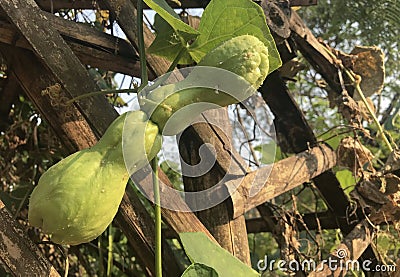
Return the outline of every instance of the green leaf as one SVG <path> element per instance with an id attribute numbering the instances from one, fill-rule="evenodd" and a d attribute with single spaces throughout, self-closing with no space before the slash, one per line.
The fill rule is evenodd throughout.
<path id="1" fill-rule="evenodd" d="M 344 191 L 348 194 L 353 190 L 355 185 L 357 181 L 352 172 L 346 169 L 344 170 L 343 170 L 336 172 L 336 177 Z"/>
<path id="2" fill-rule="evenodd" d="M 334 129 L 333 129 L 318 136 L 318 140 L 323 141 L 328 144 L 335 150 L 337 149 L 342 139 L 347 136 L 348 132 L 339 134 L 339 131 Z"/>
<path id="3" fill-rule="evenodd" d="M 247 34 L 252 35 L 258 38 L 268 47 L 269 53 L 269 73 L 281 66 L 281 61 L 272 36 L 267 25 L 264 13 L 261 7 L 250 0 L 212 0 L 207 6 L 203 13 L 199 28 L 200 34 L 194 43 L 189 48 L 190 55 L 197 63 L 211 50 L 225 41 L 234 37 Z"/>
<path id="4" fill-rule="evenodd" d="M 169 5 L 163 0 L 143 0 L 147 5 L 156 12 L 160 16 L 155 18 L 155 27 L 157 34 L 156 38 L 153 43 L 149 48 L 149 51 L 155 54 L 165 57 L 170 60 L 174 60 L 183 50 L 183 58 L 181 64 L 188 59 L 191 61 L 187 53 L 187 49 L 189 42 L 195 39 L 199 33 L 194 29 L 182 21 L 181 21 L 179 17 Z"/>
<path id="5" fill-rule="evenodd" d="M 219 276 L 243 276 L 250 277 L 255 276 L 259 277 L 260 275 L 255 271 L 230 254 L 230 253 L 213 242 L 204 234 L 200 232 L 196 233 L 180 233 L 179 235 L 186 253 L 190 260 L 194 263 L 200 263 L 212 268 L 216 271 Z"/>
<path id="6" fill-rule="evenodd" d="M 154 28 L 156 31 L 157 35 L 155 39 L 148 49 L 149 52 L 157 55 L 162 56 L 172 61 L 176 59 L 178 55 L 182 52 L 179 62 L 181 64 L 189 64 L 193 62 L 193 60 L 190 56 L 186 47 L 182 43 L 182 38 L 179 37 L 177 33 L 166 20 L 164 20 L 159 14 L 155 14 Z"/>
<path id="7" fill-rule="evenodd" d="M 181 276 L 182 277 L 217 277 L 219 276 L 215 270 L 203 264 L 197 263 L 193 263 L 195 264 L 191 264 L 184 272 Z"/>

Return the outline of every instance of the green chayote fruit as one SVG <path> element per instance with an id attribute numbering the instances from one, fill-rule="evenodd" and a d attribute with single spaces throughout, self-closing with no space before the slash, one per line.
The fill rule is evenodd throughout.
<path id="1" fill-rule="evenodd" d="M 158 87 L 147 93 L 146 88 L 142 94 L 147 96 L 141 98 L 141 109 L 147 113 L 153 122 L 157 124 L 164 135 L 175 135 L 184 129 L 203 111 L 240 102 L 244 100 L 255 93 L 257 88 L 262 84 L 268 73 L 269 64 L 268 55 L 268 48 L 256 37 L 249 35 L 242 35 L 228 40 L 209 52 L 189 74 L 186 78 L 179 82 Z"/>
<path id="2" fill-rule="evenodd" d="M 124 130 L 124 135 L 133 143 L 125 146 L 145 150 L 136 152 L 132 150 L 131 159 L 136 164 L 138 169 L 147 162 L 146 153 L 149 160 L 155 156 L 161 147 L 161 138 L 156 125 L 147 120 L 147 115 L 139 110 L 121 115 L 112 123 L 97 144 L 90 148 L 79 151 L 65 158 L 48 169 L 41 177 L 38 184 L 33 191 L 30 198 L 28 217 L 30 224 L 40 228 L 46 233 L 51 235 L 51 240 L 57 243 L 74 245 L 90 241 L 101 234 L 111 222 L 117 212 L 124 193 L 126 184 L 130 175 L 126 168 L 122 151 L 122 135 Z M 123 129 L 127 127 L 128 132 Z M 146 140 L 142 139 L 146 135 Z"/>
<path id="3" fill-rule="evenodd" d="M 268 73 L 269 67 L 268 49 L 263 42 L 256 37 L 251 35 L 243 35 L 235 37 L 224 42 L 208 53 L 203 58 L 198 65 L 203 66 L 212 66 L 228 70 L 242 77 L 250 83 L 255 89 L 259 88 L 265 79 Z"/>

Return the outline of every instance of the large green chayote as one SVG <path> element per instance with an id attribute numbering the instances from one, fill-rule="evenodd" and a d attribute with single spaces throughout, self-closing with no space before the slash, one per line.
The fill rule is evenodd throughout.
<path id="1" fill-rule="evenodd" d="M 256 37 L 249 35 L 243 35 L 229 39 L 208 53 L 192 70 L 185 79 L 179 82 L 158 87 L 152 91 L 149 87 L 142 91 L 140 101 L 142 110 L 148 114 L 153 122 L 157 124 L 164 135 L 176 135 L 192 122 L 192 120 L 202 112 L 209 109 L 241 102 L 255 93 L 266 77 L 269 69 L 268 48 Z"/>
<path id="2" fill-rule="evenodd" d="M 111 222 L 117 212 L 124 193 L 129 174 L 126 168 L 122 151 L 122 132 L 127 137 L 125 141 L 133 142 L 123 146 L 131 149 L 130 162 L 135 165 L 136 170 L 143 166 L 157 154 L 161 147 L 161 139 L 157 126 L 147 119 L 147 115 L 139 110 L 121 115 L 112 123 L 97 144 L 90 148 L 79 151 L 65 158 L 48 169 L 41 177 L 30 198 L 28 218 L 31 225 L 41 228 L 43 232 L 51 235 L 51 240 L 57 243 L 74 245 L 90 241 L 100 235 Z"/>
<path id="3" fill-rule="evenodd" d="M 263 42 L 256 37 L 251 35 L 242 35 L 229 39 L 205 55 L 198 65 L 203 66 L 211 66 L 228 70 L 242 77 L 252 85 L 255 89 L 259 88 L 265 79 L 268 73 L 269 67 L 268 49 Z"/>

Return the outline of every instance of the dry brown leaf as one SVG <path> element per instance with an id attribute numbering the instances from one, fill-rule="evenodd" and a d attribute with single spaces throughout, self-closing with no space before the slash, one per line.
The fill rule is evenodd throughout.
<path id="1" fill-rule="evenodd" d="M 338 165 L 348 168 L 355 173 L 358 173 L 359 169 L 362 169 L 364 165 L 370 161 L 374 157 L 371 151 L 363 145 L 357 140 L 352 137 L 344 137 L 341 141 L 336 151 L 338 161 Z"/>

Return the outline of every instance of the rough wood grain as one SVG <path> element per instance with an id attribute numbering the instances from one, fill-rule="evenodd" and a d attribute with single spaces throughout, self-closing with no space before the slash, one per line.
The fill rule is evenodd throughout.
<path id="1" fill-rule="evenodd" d="M 236 163 L 235 156 L 230 153 L 227 149 L 232 149 L 231 142 L 232 136 L 232 132 L 226 108 L 204 112 L 203 117 L 207 120 L 203 123 L 197 123 L 184 131 L 179 140 L 179 148 L 182 158 L 182 162 L 192 166 L 186 170 L 182 170 L 185 191 L 204 191 L 214 186 L 219 182 L 223 182 L 223 178 L 229 174 L 234 175 L 243 175 L 245 171 L 241 164 Z M 217 205 L 213 205 L 204 210 L 196 212 L 199 218 L 223 248 L 224 248 L 245 263 L 250 264 L 250 258 L 244 214 L 242 214 L 233 219 L 231 213 L 232 207 L 228 198 Z M 189 177 L 198 175 L 195 165 L 209 162 L 202 159 L 214 158 L 216 162 L 214 166 L 201 176 L 195 177 Z M 213 146 L 215 153 L 215 157 L 200 158 L 199 152 L 200 148 L 203 144 L 209 144 Z M 208 202 L 211 197 L 204 196 L 189 200 L 193 206 L 199 207 Z"/>
<path id="2" fill-rule="evenodd" d="M 320 145 L 291 157 L 279 161 L 275 163 L 261 168 L 247 174 L 243 179 L 235 180 L 231 180 L 225 183 L 225 185 L 230 193 L 233 206 L 233 218 L 242 215 L 247 211 L 292 189 L 310 180 L 336 165 L 336 154 L 331 148 L 325 145 Z M 238 186 L 238 181 L 241 184 Z"/>
<path id="3" fill-rule="evenodd" d="M 87 71 L 60 35 L 57 30 L 47 23 L 48 19 L 46 15 L 40 9 L 33 0 L 21 1 L 23 0 L 0 0 L 0 6 L 7 15 L 9 19 L 25 38 L 40 59 L 51 71 L 58 80 L 60 85 L 63 87 L 70 97 L 76 97 L 82 94 L 99 90 L 90 77 Z M 93 131 L 99 136 L 105 131 L 116 115 L 116 112 L 107 101 L 104 97 L 99 96 L 89 98 L 79 101 L 79 106 L 85 117 L 86 118 L 97 119 L 91 121 Z"/>
<path id="4" fill-rule="evenodd" d="M 40 276 L 55 277 L 60 276 L 59 274 L 50 263 L 43 255 L 38 248 L 26 235 L 24 230 L 21 225 L 17 223 L 9 212 L 5 207 L 4 203 L 0 199 L 0 259 L 8 268 L 11 273 L 15 276 Z"/>
<path id="5" fill-rule="evenodd" d="M 57 11 L 61 9 L 107 9 L 107 8 L 103 0 L 99 0 L 95 1 L 91 0 L 72 0 L 74 1 L 68 0 L 35 0 L 38 5 L 43 9 L 50 12 L 53 8 L 53 11 Z M 180 1 L 182 5 L 178 6 L 174 1 L 167 0 L 167 4 L 168 3 L 174 8 L 204 8 L 208 4 L 209 0 L 182 0 Z M 147 6 L 144 7 L 147 8 Z M 136 2 L 135 3 L 136 6 Z"/>
<path id="6" fill-rule="evenodd" d="M 58 31 L 62 32 L 62 35 L 75 54 L 83 64 L 93 67 L 122 73 L 133 76 L 139 76 L 140 69 L 137 56 L 135 50 L 130 48 L 130 44 L 124 40 L 106 34 L 95 30 L 87 25 L 77 23 L 54 16 L 49 15 L 49 21 Z M 0 42 L 28 49 L 32 49 L 28 42 L 23 36 L 19 35 L 15 27 L 3 19 L 0 22 Z M 77 35 L 77 31 L 85 36 Z M 150 79 L 155 78 L 151 74 Z"/>
<path id="7" fill-rule="evenodd" d="M 298 49 L 307 60 L 326 81 L 332 90 L 327 93 L 333 93 L 332 99 L 340 95 L 343 90 L 339 80 L 338 66 L 334 63 L 337 62 L 328 54 L 323 46 L 312 33 L 310 29 L 305 24 L 298 14 L 294 11 L 293 11 L 290 18 L 290 28 L 292 31 L 291 36 L 295 41 Z M 348 92 L 352 95 L 354 89 L 346 75 L 344 73 L 343 77 L 345 86 Z"/>
<path id="8" fill-rule="evenodd" d="M 132 1 L 126 0 L 103 0 L 108 8 L 114 15 L 121 28 L 124 32 L 128 39 L 137 51 L 138 47 L 138 31 L 136 21 L 137 16 L 137 12 L 135 7 Z M 166 73 L 169 67 L 170 63 L 166 60 L 157 56 L 146 53 L 146 58 L 148 66 L 148 70 L 153 74 L 157 76 L 161 76 L 162 74 Z M 148 48 L 151 44 L 155 37 L 155 36 L 148 27 L 144 23 L 143 29 L 144 35 L 144 39 L 145 47 Z"/>

